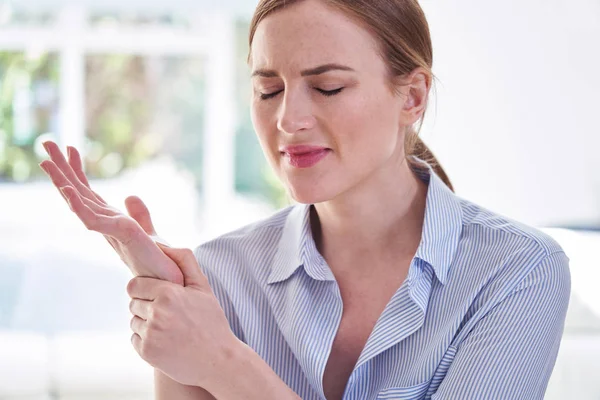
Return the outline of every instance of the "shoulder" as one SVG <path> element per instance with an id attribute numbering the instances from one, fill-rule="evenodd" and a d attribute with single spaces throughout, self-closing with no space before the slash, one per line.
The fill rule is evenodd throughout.
<path id="1" fill-rule="evenodd" d="M 461 272 L 482 285 L 490 284 L 494 286 L 498 285 L 505 290 L 510 287 L 514 288 L 525 280 L 527 276 L 541 272 L 548 279 L 564 279 L 569 276 L 568 258 L 560 244 L 551 236 L 542 230 L 499 214 L 467 200 L 460 199 L 462 210 L 462 229 L 461 236 L 458 246 L 460 263 L 455 267 L 459 269 L 465 268 Z"/>
<path id="2" fill-rule="evenodd" d="M 539 229 L 507 217 L 461 198 L 462 216 L 462 229 L 457 252 L 450 270 L 450 282 L 448 295 L 455 299 L 460 299 L 468 304 L 469 324 L 474 324 L 500 304 L 511 298 L 519 298 L 512 312 L 529 307 L 539 302 L 548 302 L 547 314 L 562 315 L 570 296 L 570 278 L 569 259 L 560 244 L 549 234 Z"/>
<path id="3" fill-rule="evenodd" d="M 460 198 L 462 208 L 463 220 L 463 235 L 470 236 L 471 239 L 476 238 L 478 242 L 501 244 L 508 249 L 512 248 L 516 250 L 524 247 L 529 248 L 534 252 L 547 256 L 553 253 L 564 251 L 559 243 L 548 234 L 539 229 L 495 212 L 467 200 Z"/>
<path id="4" fill-rule="evenodd" d="M 208 241 L 196 247 L 194 252 L 200 266 L 207 275 L 231 273 L 238 274 L 252 266 L 265 265 L 278 247 L 282 232 L 289 214 L 293 207 L 288 207 L 278 211 L 271 216 L 267 218 L 245 226 Z"/>

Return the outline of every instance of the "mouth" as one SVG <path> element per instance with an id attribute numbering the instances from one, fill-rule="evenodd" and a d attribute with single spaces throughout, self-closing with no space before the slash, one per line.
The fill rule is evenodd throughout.
<path id="1" fill-rule="evenodd" d="M 295 149 L 281 152 L 282 156 L 284 156 L 291 166 L 296 168 L 305 169 L 310 168 L 316 165 L 326 158 L 333 150 L 327 148 L 323 148 L 301 149 L 297 148 Z"/>

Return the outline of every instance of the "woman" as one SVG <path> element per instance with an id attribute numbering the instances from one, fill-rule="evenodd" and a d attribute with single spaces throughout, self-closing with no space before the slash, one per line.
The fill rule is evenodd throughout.
<path id="1" fill-rule="evenodd" d="M 41 163 L 79 217 L 91 229 L 103 233 L 138 277 L 130 282 L 133 344 L 143 358 L 156 368 L 157 399 L 298 399 L 542 399 L 559 347 L 570 290 L 568 259 L 557 243 L 539 231 L 510 220 L 456 196 L 445 174 L 412 127 L 423 118 L 432 80 L 432 50 L 427 21 L 415 0 L 262 0 L 251 24 L 252 120 L 266 156 L 298 205 L 281 211 L 270 218 L 197 247 L 195 254 L 155 244 L 148 210 L 138 198 L 129 198 L 126 204 L 132 219 L 120 214 L 89 189 L 77 150 L 70 148 L 67 162 L 53 142 L 47 145 L 52 160 Z"/>

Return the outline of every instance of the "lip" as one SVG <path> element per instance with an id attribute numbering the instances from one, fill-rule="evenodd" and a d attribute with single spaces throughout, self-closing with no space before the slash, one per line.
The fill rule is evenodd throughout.
<path id="1" fill-rule="evenodd" d="M 291 146 L 286 146 L 281 149 L 280 152 L 285 153 L 289 155 L 301 155 L 315 152 L 319 152 L 324 150 L 328 150 L 328 148 L 322 146 L 308 145 L 289 145 Z"/>
<path id="2" fill-rule="evenodd" d="M 314 166 L 324 159 L 332 150 L 326 147 L 309 145 L 297 145 L 295 146 L 287 146 L 283 148 L 281 152 L 292 166 L 298 168 L 309 168 Z"/>

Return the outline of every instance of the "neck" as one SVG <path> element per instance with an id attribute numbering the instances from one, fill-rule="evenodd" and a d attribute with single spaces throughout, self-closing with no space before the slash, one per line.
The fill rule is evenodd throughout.
<path id="1" fill-rule="evenodd" d="M 315 241 L 319 250 L 326 260 L 333 258 L 337 260 L 359 260 L 367 258 L 375 263 L 379 260 L 400 257 L 413 257 L 420 242 L 424 217 L 427 189 L 427 185 L 413 173 L 404 157 L 381 169 L 351 190 L 329 201 L 316 204 L 311 216 L 311 224 Z M 350 262 L 342 262 L 338 265 L 346 265 L 351 268 Z"/>

